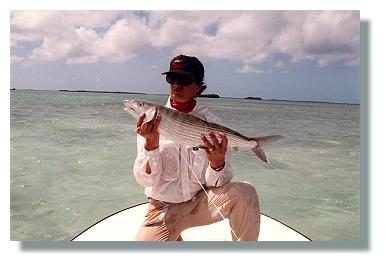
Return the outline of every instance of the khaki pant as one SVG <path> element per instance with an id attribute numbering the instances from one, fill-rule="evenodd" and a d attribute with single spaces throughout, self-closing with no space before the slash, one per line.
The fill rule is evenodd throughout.
<path id="1" fill-rule="evenodd" d="M 148 211 L 145 216 L 145 220 L 135 238 L 135 240 L 147 241 L 158 240 L 182 240 L 181 236 L 181 232 L 192 227 L 211 224 L 219 221 L 223 219 L 216 208 L 212 203 L 216 205 L 224 217 L 228 218 L 230 223 L 232 238 L 233 240 L 254 241 L 258 239 L 260 224 L 260 210 L 258 198 L 255 188 L 250 183 L 244 182 L 230 182 L 220 187 L 207 188 L 208 197 L 202 189 L 193 199 L 186 202 L 178 203 L 168 203 L 149 198 L 149 204 Z"/>

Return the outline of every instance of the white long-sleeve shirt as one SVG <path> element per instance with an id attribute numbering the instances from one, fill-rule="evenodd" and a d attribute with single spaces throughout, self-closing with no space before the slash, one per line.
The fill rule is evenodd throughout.
<path id="1" fill-rule="evenodd" d="M 198 178 L 201 184 L 209 187 L 220 186 L 230 181 L 233 177 L 233 172 L 230 160 L 231 157 L 229 149 L 226 153 L 225 160 L 225 167 L 219 171 L 212 169 L 208 161 L 206 151 L 201 149 L 197 150 L 175 143 L 160 136 L 159 147 L 151 151 L 147 151 L 144 147 L 145 139 L 138 134 L 137 137 L 137 155 L 133 169 L 134 175 L 138 183 L 145 188 L 145 195 L 158 200 L 171 203 L 177 203 L 187 201 L 193 198 L 198 191 L 202 189 L 197 179 Z M 197 104 L 190 114 L 210 122 L 221 124 L 221 120 L 211 113 L 205 107 L 201 107 Z M 147 161 L 151 169 L 151 173 L 147 175 L 146 170 Z M 172 109 L 169 98 L 166 106 Z"/>

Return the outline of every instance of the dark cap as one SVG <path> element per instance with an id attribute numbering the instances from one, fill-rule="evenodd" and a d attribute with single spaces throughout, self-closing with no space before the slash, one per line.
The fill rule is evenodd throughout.
<path id="1" fill-rule="evenodd" d="M 173 73 L 180 74 L 194 75 L 196 81 L 202 82 L 204 78 L 204 68 L 202 63 L 195 57 L 188 56 L 184 55 L 179 55 L 172 59 L 170 63 L 170 67 L 169 71 L 162 73 L 162 75 L 165 74 Z"/>

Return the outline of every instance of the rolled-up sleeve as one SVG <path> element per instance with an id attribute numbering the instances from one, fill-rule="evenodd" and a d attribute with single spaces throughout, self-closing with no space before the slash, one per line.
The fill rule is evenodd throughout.
<path id="1" fill-rule="evenodd" d="M 205 173 L 206 185 L 210 187 L 216 187 L 221 186 L 225 184 L 230 181 L 233 177 L 233 170 L 231 164 L 231 152 L 229 147 L 228 149 L 225 158 L 225 165 L 223 169 L 219 171 L 214 170 L 210 165 L 208 165 Z M 206 112 L 206 120 L 209 122 L 213 122 L 218 124 L 222 124 L 222 121 L 218 118 L 209 112 Z"/>
<path id="2" fill-rule="evenodd" d="M 144 147 L 144 138 L 138 135 L 137 140 L 137 156 L 134 165 L 133 172 L 136 179 L 139 184 L 144 187 L 152 186 L 155 179 L 161 176 L 162 170 L 162 164 L 160 152 L 160 148 L 155 149 L 151 151 L 147 151 Z M 148 175 L 146 171 L 147 163 L 148 162 L 152 172 Z"/>
<path id="3" fill-rule="evenodd" d="M 233 169 L 232 169 L 230 160 L 231 156 L 229 149 L 226 154 L 225 161 L 225 165 L 223 169 L 219 171 L 214 170 L 209 164 L 207 168 L 205 173 L 206 185 L 209 187 L 218 187 L 223 185 L 230 181 L 233 177 Z"/>

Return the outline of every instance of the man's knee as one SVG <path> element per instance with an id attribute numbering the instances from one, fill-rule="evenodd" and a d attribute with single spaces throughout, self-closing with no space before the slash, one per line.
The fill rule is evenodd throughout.
<path id="1" fill-rule="evenodd" d="M 245 181 L 241 181 L 239 182 L 231 182 L 228 184 L 232 187 L 229 190 L 229 194 L 236 197 L 240 199 L 244 199 L 248 201 L 257 201 L 258 203 L 258 198 L 257 193 L 255 187 L 250 183 Z"/>

